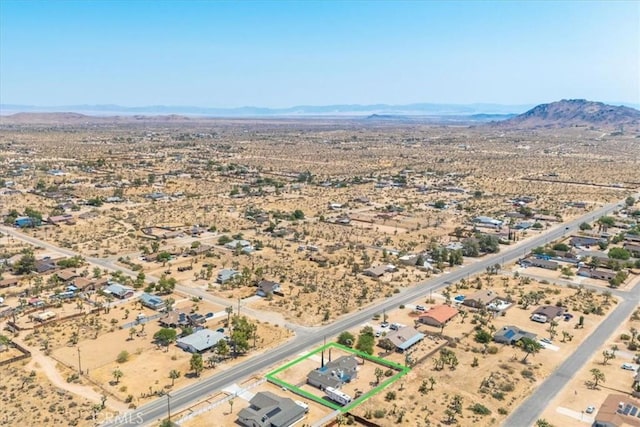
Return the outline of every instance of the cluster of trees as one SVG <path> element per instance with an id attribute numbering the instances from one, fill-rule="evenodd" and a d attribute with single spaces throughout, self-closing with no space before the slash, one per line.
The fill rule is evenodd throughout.
<path id="1" fill-rule="evenodd" d="M 257 324 L 251 322 L 244 316 L 235 315 L 231 321 L 232 326 L 231 343 L 235 356 L 241 353 L 244 353 L 249 350 L 250 345 L 248 340 L 253 340 L 253 347 L 256 347 L 257 333 Z"/>
<path id="2" fill-rule="evenodd" d="M 355 348 L 361 351 L 370 355 L 373 354 L 375 342 L 375 335 L 372 327 L 366 326 L 361 330 L 357 340 Z"/>
<path id="3" fill-rule="evenodd" d="M 167 278 L 166 274 L 163 274 L 157 283 L 151 283 L 145 288 L 145 292 L 152 293 L 154 292 L 160 295 L 164 295 L 169 294 L 174 290 L 177 283 L 176 279 L 172 277 Z"/>
<path id="4" fill-rule="evenodd" d="M 522 295 L 519 302 L 523 309 L 527 309 L 531 305 L 536 305 L 545 297 L 545 293 L 542 291 L 531 291 L 526 294 Z"/>
<path id="5" fill-rule="evenodd" d="M 446 348 L 442 348 L 439 353 L 439 357 L 434 360 L 436 370 L 442 370 L 447 365 L 449 365 L 450 369 L 454 370 L 459 363 L 458 359 L 454 352 Z"/>

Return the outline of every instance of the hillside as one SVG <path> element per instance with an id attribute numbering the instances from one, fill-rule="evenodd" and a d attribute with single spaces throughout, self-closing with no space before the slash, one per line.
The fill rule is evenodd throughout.
<path id="1" fill-rule="evenodd" d="M 640 111 L 626 106 L 616 106 L 579 99 L 563 100 L 547 104 L 541 104 L 517 116 L 507 120 L 495 123 L 495 126 L 513 128 L 549 128 L 572 127 L 595 127 L 599 128 L 616 129 L 622 126 L 628 126 L 636 129 L 640 127 Z"/>

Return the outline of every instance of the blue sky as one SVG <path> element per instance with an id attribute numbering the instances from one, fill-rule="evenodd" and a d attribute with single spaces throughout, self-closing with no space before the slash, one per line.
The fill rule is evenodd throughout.
<path id="1" fill-rule="evenodd" d="M 164 105 L 185 105 L 213 107 L 318 105 L 352 103 L 471 103 L 534 104 L 568 98 L 583 98 L 600 101 L 640 103 L 640 1 L 495 2 L 377 1 L 228 1 L 20 1 L 0 0 L 0 103 L 41 105 L 116 104 L 127 106 Z"/>

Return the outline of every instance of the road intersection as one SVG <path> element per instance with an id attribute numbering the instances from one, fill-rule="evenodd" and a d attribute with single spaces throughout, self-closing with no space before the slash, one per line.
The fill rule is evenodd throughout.
<path id="1" fill-rule="evenodd" d="M 550 242 L 578 229 L 580 224 L 608 214 L 619 208 L 619 203 L 606 205 L 571 221 L 553 227 L 536 236 L 523 241 L 492 256 L 487 256 L 475 262 L 417 284 L 379 303 L 365 307 L 356 312 L 344 316 L 330 324 L 311 328 L 290 324 L 286 325 L 295 332 L 295 336 L 277 348 L 248 358 L 231 369 L 225 370 L 183 388 L 171 392 L 171 411 L 187 408 L 209 395 L 243 379 L 260 372 L 322 342 L 326 337 L 331 337 L 369 321 L 376 314 L 394 309 L 400 305 L 409 303 L 443 287 L 481 272 L 496 264 L 505 264 L 520 258 L 532 249 Z M 505 426 L 531 426 L 551 400 L 562 388 L 564 384 L 591 356 L 623 320 L 628 317 L 638 303 L 640 288 L 625 295 L 623 301 L 552 375 L 526 400 L 511 415 L 505 422 Z M 134 410 L 135 416 L 115 418 L 102 426 L 127 426 L 144 425 L 151 425 L 167 416 L 167 399 L 159 398 Z M 25 235 L 7 227 L 0 227 L 0 231 L 23 241 L 69 256 L 79 255 L 74 252 Z M 116 266 L 112 261 L 96 258 L 86 258 L 89 263 L 110 270 L 119 270 L 134 277 L 138 273 Z M 218 299 L 205 291 L 177 285 L 179 291 L 218 303 Z M 252 310 L 251 316 L 260 317 L 259 311 Z"/>

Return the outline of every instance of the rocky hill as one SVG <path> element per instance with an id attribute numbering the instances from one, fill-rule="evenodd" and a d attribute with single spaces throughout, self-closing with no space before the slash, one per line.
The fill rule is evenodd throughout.
<path id="1" fill-rule="evenodd" d="M 539 105 L 515 117 L 493 124 L 501 127 L 518 128 L 548 128 L 571 127 L 591 127 L 613 129 L 625 126 L 640 128 L 640 111 L 626 106 L 616 106 L 579 99 L 572 99 Z"/>

